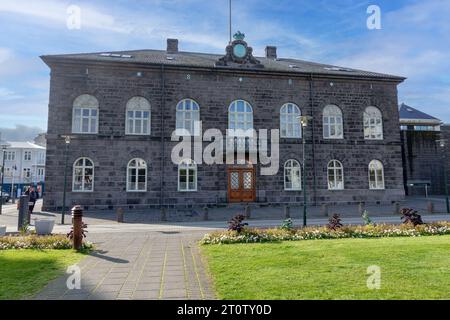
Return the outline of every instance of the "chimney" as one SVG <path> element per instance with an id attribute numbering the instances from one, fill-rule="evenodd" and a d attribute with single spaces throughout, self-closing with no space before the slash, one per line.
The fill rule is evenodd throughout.
<path id="1" fill-rule="evenodd" d="M 277 59 L 277 47 L 275 46 L 267 46 L 265 52 L 266 50 L 266 58 L 271 59 Z"/>
<path id="2" fill-rule="evenodd" d="M 167 39 L 167 53 L 171 54 L 178 53 L 178 39 Z"/>

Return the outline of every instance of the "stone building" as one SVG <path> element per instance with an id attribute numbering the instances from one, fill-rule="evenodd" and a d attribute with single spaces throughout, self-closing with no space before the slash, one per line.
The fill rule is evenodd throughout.
<path id="1" fill-rule="evenodd" d="M 444 170 L 449 168 L 448 162 L 450 158 L 448 142 L 444 147 L 441 147 L 439 141 L 444 140 L 450 141 L 450 127 L 443 125 L 442 121 L 432 116 L 418 110 L 405 104 L 401 104 L 400 109 L 400 117 L 404 178 L 405 190 L 407 195 L 441 195 L 445 194 L 445 178 Z"/>
<path id="2" fill-rule="evenodd" d="M 47 143 L 47 170 L 44 206 L 48 211 L 60 207 L 62 202 L 65 155 L 65 142 L 61 135 L 72 135 L 68 156 L 68 205 L 79 204 L 89 208 L 112 209 L 116 207 L 141 208 L 168 206 L 186 206 L 225 205 L 236 202 L 248 202 L 263 205 L 302 203 L 305 184 L 309 203 L 393 202 L 404 197 L 397 91 L 397 85 L 406 79 L 401 77 L 278 57 L 276 47 L 268 46 L 264 57 L 254 57 L 252 48 L 246 43 L 243 34 L 237 33 L 234 41 L 227 46 L 225 55 L 178 51 L 178 40 L 168 39 L 167 50 L 148 50 L 43 56 L 43 60 L 51 69 L 51 78 Z M 203 131 L 214 128 L 225 134 L 227 129 L 279 129 L 279 171 L 273 175 L 262 175 L 265 165 L 246 154 L 247 163 L 238 165 L 196 163 L 191 158 L 176 164 L 171 161 L 171 151 L 180 142 L 170 139 L 175 129 L 196 135 L 196 124 L 200 119 Z M 298 116 L 311 116 L 308 126 L 302 130 Z M 212 142 L 207 141 L 202 144 L 203 149 Z M 231 154 L 224 152 L 224 158 Z"/>

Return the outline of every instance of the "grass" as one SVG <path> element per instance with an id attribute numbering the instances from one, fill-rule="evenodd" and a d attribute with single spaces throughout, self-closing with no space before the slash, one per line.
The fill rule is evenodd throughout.
<path id="1" fill-rule="evenodd" d="M 77 263 L 84 255 L 71 250 L 6 250 L 0 252 L 0 300 L 14 300 L 32 297 L 41 290 L 44 286 L 64 272 L 66 267 Z"/>
<path id="2" fill-rule="evenodd" d="M 369 300 L 378 299 L 450 299 L 450 236 L 433 236 L 416 238 L 351 239 L 333 240 L 322 240 L 258 244 L 212 245 L 202 246 L 202 251 L 209 265 L 209 270 L 213 278 L 217 294 L 220 299 L 253 300 L 288 300 L 333 299 Z M 369 290 L 367 286 L 367 268 L 374 265 L 381 267 L 381 290 Z"/>

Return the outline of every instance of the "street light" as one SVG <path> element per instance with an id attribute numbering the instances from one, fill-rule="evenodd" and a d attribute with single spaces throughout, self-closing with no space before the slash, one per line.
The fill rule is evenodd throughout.
<path id="1" fill-rule="evenodd" d="M 6 141 L 1 141 L 0 139 L 0 147 L 2 151 L 2 158 L 1 177 L 0 196 L 0 216 L 2 213 L 3 199 L 3 195 L 4 177 L 4 173 L 6 153 L 6 149 L 10 146 Z"/>
<path id="2" fill-rule="evenodd" d="M 306 227 L 307 225 L 307 199 L 306 178 L 306 158 L 305 151 L 306 139 L 305 135 L 306 129 L 308 126 L 310 120 L 312 120 L 312 117 L 308 116 L 299 116 L 298 118 L 300 122 L 300 124 L 302 128 L 302 132 L 303 160 L 303 169 L 302 167 L 303 175 L 303 188 L 302 186 L 304 198 L 303 201 L 303 226 Z"/>
<path id="3" fill-rule="evenodd" d="M 446 149 L 447 140 L 445 139 L 440 139 L 442 140 L 437 140 L 442 152 L 442 163 L 444 179 L 444 183 L 446 199 L 447 213 L 449 213 L 450 215 L 450 208 L 449 191 L 448 182 L 446 156 Z"/>
<path id="4" fill-rule="evenodd" d="M 65 155 L 64 176 L 63 196 L 63 200 L 61 214 L 61 224 L 64 225 L 65 223 L 65 216 L 66 202 L 67 182 L 67 171 L 68 161 L 69 147 L 71 142 L 72 136 L 64 135 L 60 136 L 65 140 Z"/>

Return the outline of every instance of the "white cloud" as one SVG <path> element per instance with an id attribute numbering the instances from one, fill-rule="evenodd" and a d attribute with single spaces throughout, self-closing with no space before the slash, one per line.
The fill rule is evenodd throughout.
<path id="1" fill-rule="evenodd" d="M 0 87 L 0 100 L 6 101 L 15 100 L 23 98 L 23 97 L 17 94 L 13 91 L 6 88 Z"/>

